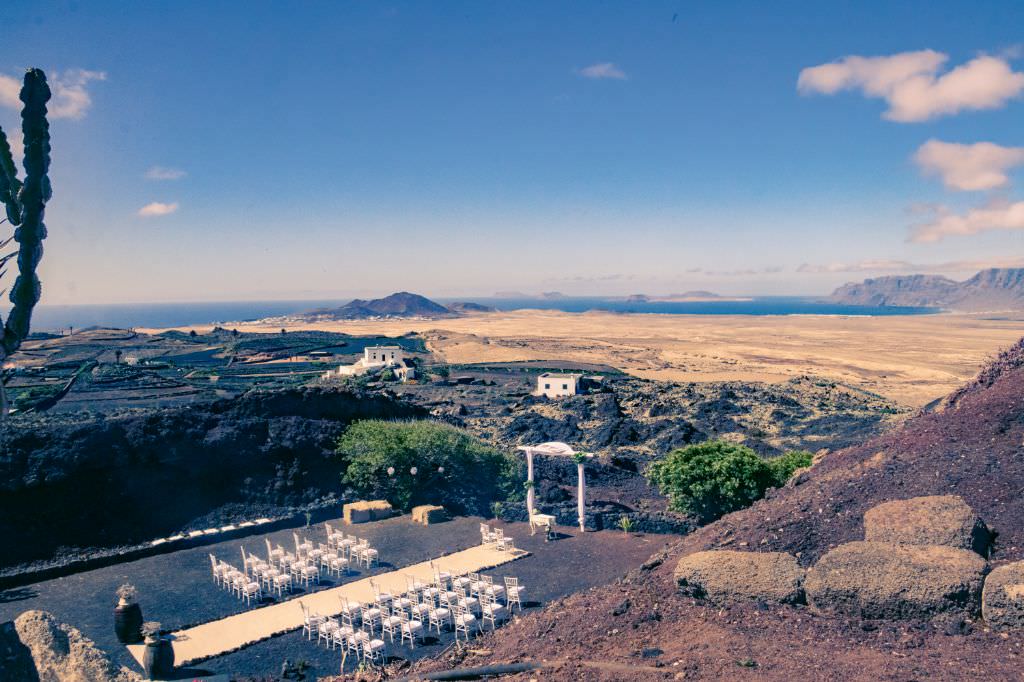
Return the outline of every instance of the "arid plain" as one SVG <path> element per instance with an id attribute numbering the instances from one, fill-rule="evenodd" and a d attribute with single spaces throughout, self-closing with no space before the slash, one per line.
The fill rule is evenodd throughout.
<path id="1" fill-rule="evenodd" d="M 554 311 L 520 310 L 442 319 L 398 319 L 316 322 L 270 320 L 236 325 L 240 331 L 265 332 L 281 330 L 318 329 L 362 335 L 375 334 L 394 336 L 412 332 L 421 333 L 437 359 L 455 364 L 544 360 L 567 360 L 608 365 L 642 378 L 675 381 L 782 381 L 802 375 L 820 376 L 876 393 L 911 407 L 920 407 L 950 392 L 969 378 L 1000 349 L 1018 340 L 1024 330 L 1024 321 L 955 314 L 908 316 L 759 316 L 568 313 Z"/>

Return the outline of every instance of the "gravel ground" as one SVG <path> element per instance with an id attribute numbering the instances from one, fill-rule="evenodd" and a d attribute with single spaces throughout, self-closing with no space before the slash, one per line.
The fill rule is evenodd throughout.
<path id="1" fill-rule="evenodd" d="M 138 670 L 136 662 L 112 634 L 114 591 L 124 581 L 136 585 L 145 619 L 160 621 L 165 629 L 173 630 L 238 613 L 250 607 L 214 585 L 210 576 L 208 553 L 240 565 L 240 547 L 265 554 L 264 537 L 291 547 L 291 529 L 152 557 L 0 592 L 0 622 L 10 620 L 27 609 L 42 609 L 75 626 L 121 663 Z M 556 542 L 544 543 L 541 535 L 530 537 L 526 524 L 498 524 L 532 555 L 491 572 L 497 577 L 515 574 L 526 587 L 527 611 L 562 596 L 614 581 L 668 543 L 670 536 L 641 536 L 612 531 L 582 534 L 565 528 Z M 430 527 L 413 525 L 407 516 L 351 528 L 381 550 L 382 567 L 343 579 L 354 580 L 473 546 L 479 542 L 479 518 L 466 517 Z M 179 673 L 185 678 L 204 673 L 230 673 L 236 676 L 276 676 L 284 660 L 308 662 L 313 676 L 339 672 L 340 650 L 332 652 L 305 640 L 300 632 L 292 632 L 201 663 Z M 438 654 L 452 643 L 450 633 L 411 650 L 407 647 L 389 646 L 390 656 L 413 660 Z M 308 529 L 313 542 L 324 540 L 323 524 Z M 321 588 L 333 587 L 337 583 L 325 577 Z M 290 599 L 302 596 L 298 591 Z"/>

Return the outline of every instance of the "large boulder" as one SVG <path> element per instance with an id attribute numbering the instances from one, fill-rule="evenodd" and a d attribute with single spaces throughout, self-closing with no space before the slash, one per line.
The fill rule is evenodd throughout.
<path id="1" fill-rule="evenodd" d="M 982 604 L 982 614 L 987 624 L 997 630 L 1024 630 L 1024 560 L 996 567 L 986 578 L 983 591 Z"/>
<path id="2" fill-rule="evenodd" d="M 789 554 L 773 552 L 746 552 L 720 550 L 697 552 L 684 557 L 678 563 L 675 570 L 675 579 L 682 593 L 723 605 L 742 602 L 781 603 L 798 603 L 803 601 L 802 585 L 805 571 L 799 566 L 796 559 Z"/>
<path id="3" fill-rule="evenodd" d="M 939 545 L 972 550 L 985 557 L 993 536 L 985 524 L 959 496 L 944 495 L 918 497 L 879 504 L 864 514 L 865 541 L 918 545 Z"/>
<path id="4" fill-rule="evenodd" d="M 390 504 L 385 500 L 371 500 L 348 503 L 343 506 L 343 518 L 345 523 L 350 525 L 390 518 L 394 513 Z"/>
<path id="5" fill-rule="evenodd" d="M 35 668 L 36 678 L 41 682 L 133 682 L 141 679 L 140 675 L 117 665 L 89 639 L 75 628 L 58 621 L 48 612 L 35 610 L 22 613 L 14 622 L 14 628 L 22 645 L 28 649 Z"/>
<path id="6" fill-rule="evenodd" d="M 958 611 L 970 614 L 977 613 L 987 563 L 973 551 L 941 546 L 898 545 L 875 542 L 852 542 L 837 547 L 826 554 L 808 571 L 804 586 L 809 603 L 816 608 L 864 618 L 927 618 L 944 611 Z"/>

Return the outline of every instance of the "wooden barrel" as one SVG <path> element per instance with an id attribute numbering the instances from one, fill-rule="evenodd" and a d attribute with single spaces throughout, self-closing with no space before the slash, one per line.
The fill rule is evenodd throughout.
<path id="1" fill-rule="evenodd" d="M 123 606 L 116 606 L 114 610 L 114 629 L 119 642 L 126 644 L 142 642 L 141 626 L 143 622 L 143 618 L 140 606 L 136 603 L 131 603 Z"/>

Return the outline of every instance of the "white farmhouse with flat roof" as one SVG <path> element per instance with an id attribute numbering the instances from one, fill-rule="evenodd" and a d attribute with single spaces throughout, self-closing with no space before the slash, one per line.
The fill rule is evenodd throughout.
<path id="1" fill-rule="evenodd" d="M 403 350 L 400 346 L 396 345 L 381 346 L 369 346 L 364 349 L 364 357 L 362 361 L 365 366 L 381 365 L 390 365 L 399 364 L 404 357 Z"/>
<path id="2" fill-rule="evenodd" d="M 352 365 L 341 365 L 336 372 L 327 372 L 323 378 L 329 378 L 333 376 L 359 376 L 373 370 L 381 369 L 387 367 L 406 367 L 404 352 L 401 346 L 396 345 L 378 346 L 368 346 L 364 348 L 364 357 Z M 403 369 L 403 378 L 413 378 L 407 375 Z"/>
<path id="3" fill-rule="evenodd" d="M 583 374 L 554 373 L 546 372 L 538 376 L 538 383 L 535 395 L 542 395 L 549 398 L 556 398 L 576 395 L 579 391 L 579 384 Z"/>

